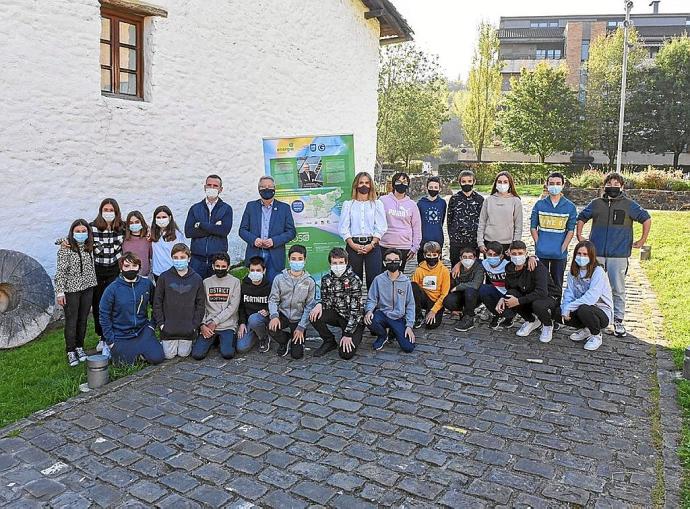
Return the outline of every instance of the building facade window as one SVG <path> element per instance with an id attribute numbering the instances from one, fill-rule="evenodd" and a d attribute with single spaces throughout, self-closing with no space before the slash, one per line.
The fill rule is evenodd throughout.
<path id="1" fill-rule="evenodd" d="M 562 51 L 559 49 L 537 49 L 536 52 L 535 57 L 537 60 L 552 59 L 561 59 L 562 55 Z"/>
<path id="2" fill-rule="evenodd" d="M 531 21 L 530 24 L 530 28 L 555 28 L 559 27 L 559 22 L 556 20 L 549 20 L 545 21 Z"/>
<path id="3" fill-rule="evenodd" d="M 101 9 L 101 18 L 100 60 L 101 70 L 101 90 L 104 95 L 134 99 L 143 99 L 144 68 L 143 55 L 143 17 L 124 13 L 115 10 Z"/>
<path id="4" fill-rule="evenodd" d="M 590 40 L 584 40 L 582 41 L 581 52 L 581 62 L 587 61 L 588 60 L 590 45 Z"/>

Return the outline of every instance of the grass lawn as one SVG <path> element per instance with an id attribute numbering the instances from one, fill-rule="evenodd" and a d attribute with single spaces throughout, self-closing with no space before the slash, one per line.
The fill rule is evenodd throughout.
<path id="1" fill-rule="evenodd" d="M 541 184 L 534 185 L 517 185 L 517 191 L 520 196 L 533 196 L 537 197 L 542 195 L 543 185 Z M 479 192 L 484 193 L 489 193 L 491 189 L 492 185 L 478 185 L 474 188 Z M 454 185 L 450 187 L 456 192 L 460 189 L 459 185 Z"/>
<path id="2" fill-rule="evenodd" d="M 690 315 L 688 311 L 689 300 L 687 296 L 690 285 L 690 267 L 685 260 L 686 251 L 690 246 L 690 212 L 653 211 L 652 216 L 652 227 L 648 243 L 652 248 L 652 259 L 642 265 L 651 283 L 664 319 L 663 333 L 673 352 L 673 356 L 678 369 L 682 368 L 684 350 L 690 343 Z M 682 380 L 678 382 L 678 399 L 684 415 L 683 436 L 679 454 L 685 472 L 682 493 L 683 507 L 690 507 L 690 381 Z"/>

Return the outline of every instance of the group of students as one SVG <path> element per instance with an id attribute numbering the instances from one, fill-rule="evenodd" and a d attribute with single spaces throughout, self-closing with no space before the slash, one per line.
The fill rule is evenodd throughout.
<path id="1" fill-rule="evenodd" d="M 491 316 L 490 328 L 510 328 L 517 314 L 525 321 L 516 334 L 524 337 L 541 327 L 540 341 L 547 343 L 560 323 L 578 328 L 571 340 L 585 341 L 585 349 L 596 350 L 602 343 L 601 331 L 613 324 L 615 335 L 624 336 L 625 275 L 632 246 L 643 246 L 652 223 L 648 213 L 623 193 L 624 177 L 614 173 L 607 175 L 603 197 L 594 200 L 578 215 L 574 204 L 563 196 L 564 175 L 552 172 L 546 182 L 547 195 L 535 204 L 530 220 L 536 255 L 531 257 L 522 238 L 522 203 L 509 172 L 499 172 L 486 199 L 474 190 L 475 176 L 470 170 L 459 174 L 460 190 L 447 202 L 440 196 L 441 182 L 436 176 L 427 179 L 427 195 L 416 203 L 407 195 L 411 178 L 402 172 L 392 177 L 392 192 L 378 199 L 372 176 L 362 171 L 352 182 L 352 198 L 343 204 L 338 227 L 346 248 L 333 248 L 328 256 L 330 271 L 322 277 L 318 300 L 315 281 L 305 269 L 307 248 L 293 244 L 286 256 L 286 245 L 296 237 L 290 206 L 275 199 L 275 181 L 266 175 L 258 181 L 260 199 L 248 202 L 238 231 L 247 244 L 245 264 L 250 272 L 241 282 L 228 272 L 231 262 L 227 252 L 227 237 L 232 227 L 232 208 L 219 198 L 223 180 L 211 174 L 204 184 L 206 198 L 191 207 L 184 226 L 189 248 L 168 207 L 157 207 L 150 229 L 141 213 L 132 210 L 123 222 L 116 200 L 103 200 L 96 221 L 76 220 L 60 244 L 55 282 L 58 303 L 65 307 L 65 336 L 68 361 L 73 366 L 86 359 L 83 347 L 88 313 L 92 308 L 100 345 L 117 361 L 131 363 L 140 357 L 154 364 L 178 355 L 204 359 L 215 342 L 226 359 L 254 348 L 269 352 L 272 338 L 278 345 L 279 356 L 303 357 L 304 333 L 310 322 L 324 341 L 315 356 L 337 349 L 341 358 L 352 358 L 367 326 L 375 337 L 372 348 L 379 350 L 392 339 L 407 353 L 415 349 L 415 327 L 438 328 L 446 311 L 459 319 L 455 330 L 467 331 L 475 326 L 477 308 L 483 304 Z M 578 236 L 564 294 L 562 288 L 569 246 L 574 235 Z M 443 264 L 444 224 L 447 220 L 451 270 Z M 642 238 L 632 243 L 632 221 L 643 223 Z M 407 261 L 415 257 L 419 263 L 410 280 L 404 273 Z M 583 224 L 592 219 L 591 242 L 582 236 Z M 365 281 L 369 293 L 362 307 L 362 289 Z M 329 326 L 342 329 L 338 341 Z"/>

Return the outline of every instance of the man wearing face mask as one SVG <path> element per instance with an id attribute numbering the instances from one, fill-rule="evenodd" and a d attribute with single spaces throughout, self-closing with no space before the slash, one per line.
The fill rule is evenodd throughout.
<path id="1" fill-rule="evenodd" d="M 416 317 L 414 327 L 419 328 L 424 324 L 426 329 L 434 329 L 440 326 L 443 315 L 444 301 L 450 289 L 451 283 L 449 270 L 443 264 L 441 258 L 441 246 L 435 241 L 425 243 L 423 249 L 424 261 L 418 265 L 412 277 L 412 287 L 415 303 Z"/>
<path id="2" fill-rule="evenodd" d="M 626 300 L 625 287 L 625 278 L 627 274 L 629 257 L 633 248 L 639 249 L 645 245 L 651 226 L 651 217 L 647 211 L 624 193 L 624 177 L 617 173 L 609 173 L 604 180 L 604 193 L 602 197 L 592 200 L 580 213 L 577 219 L 576 234 L 579 241 L 587 240 L 582 233 L 585 223 L 592 219 L 590 239 L 595 246 L 598 262 L 606 269 L 612 290 L 614 309 L 614 334 L 619 337 L 625 336 L 627 332 L 623 324 Z M 641 238 L 633 243 L 633 221 L 643 224 Z"/>
<path id="3" fill-rule="evenodd" d="M 228 253 L 228 242 L 227 238 L 232 228 L 233 218 L 233 212 L 231 206 L 222 200 L 219 196 L 223 191 L 222 180 L 218 175 L 209 175 L 206 179 L 204 187 L 206 198 L 200 202 L 195 204 L 190 208 L 185 225 L 185 235 L 191 239 L 191 250 L 192 256 L 190 264 L 191 268 L 204 279 L 212 275 L 213 271 L 211 262 L 213 255 L 220 253 Z"/>
<path id="4" fill-rule="evenodd" d="M 244 211 L 239 228 L 239 235 L 247 244 L 245 256 L 245 262 L 248 266 L 251 258 L 258 256 L 264 260 L 266 267 L 266 278 L 271 283 L 276 275 L 281 273 L 285 267 L 285 245 L 296 237 L 296 230 L 290 206 L 275 199 L 275 180 L 269 176 L 263 176 L 259 179 L 258 188 L 260 199 L 248 202 Z"/>
<path id="5" fill-rule="evenodd" d="M 436 242 L 443 248 L 445 239 L 443 229 L 443 225 L 445 220 L 447 205 L 445 199 L 440 197 L 441 183 L 440 178 L 432 176 L 428 178 L 426 183 L 428 196 L 422 197 L 417 204 L 420 214 L 421 220 L 422 238 L 420 246 L 424 246 L 428 242 Z M 417 258 L 418 264 L 423 262 L 425 257 L 424 249 L 420 249 L 417 254 Z"/>
<path id="6" fill-rule="evenodd" d="M 463 170 L 458 177 L 461 189 L 451 197 L 448 205 L 447 222 L 450 244 L 450 255 L 451 267 L 453 267 L 460 261 L 461 251 L 464 247 L 473 247 L 478 254 L 477 234 L 481 209 L 485 198 L 474 190 L 475 176 L 471 170 Z"/>
<path id="7" fill-rule="evenodd" d="M 314 357 L 320 357 L 333 350 L 338 349 L 340 358 L 347 360 L 352 358 L 361 341 L 364 327 L 362 321 L 363 315 L 361 298 L 362 282 L 349 265 L 347 252 L 342 248 L 333 248 L 329 254 L 329 263 L 332 270 L 321 278 L 321 301 L 314 300 L 307 307 L 310 320 L 324 342 L 314 353 Z M 341 328 L 342 336 L 337 344 L 334 334 L 329 330 L 329 326 Z"/>
<path id="8" fill-rule="evenodd" d="M 547 177 L 546 186 L 548 195 L 535 203 L 531 215 L 531 234 L 535 244 L 536 255 L 546 266 L 556 284 L 562 289 L 569 245 L 574 235 L 577 213 L 575 205 L 562 194 L 565 178 L 560 172 L 554 172 Z"/>
<path id="9" fill-rule="evenodd" d="M 416 203 L 406 195 L 411 181 L 406 173 L 399 172 L 392 176 L 393 192 L 381 197 L 380 200 L 383 204 L 387 222 L 387 229 L 380 242 L 381 248 L 384 252 L 388 249 L 398 249 L 401 253 L 401 271 L 404 272 L 407 261 L 413 258 L 420 247 L 422 230 L 420 213 Z"/>

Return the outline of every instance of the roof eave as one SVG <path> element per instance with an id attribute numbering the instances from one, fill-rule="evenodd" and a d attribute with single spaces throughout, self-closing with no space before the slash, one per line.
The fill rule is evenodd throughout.
<path id="1" fill-rule="evenodd" d="M 376 18 L 379 22 L 380 28 L 380 45 L 386 45 L 400 43 L 412 40 L 414 32 L 403 16 L 399 12 L 395 7 L 390 0 L 362 0 L 363 4 L 369 9 L 364 15 L 366 19 Z"/>

